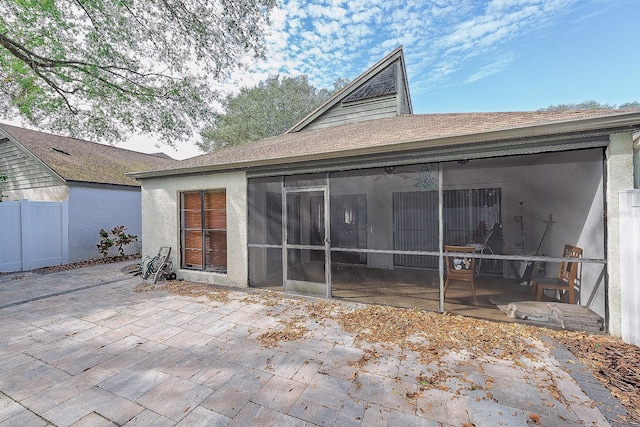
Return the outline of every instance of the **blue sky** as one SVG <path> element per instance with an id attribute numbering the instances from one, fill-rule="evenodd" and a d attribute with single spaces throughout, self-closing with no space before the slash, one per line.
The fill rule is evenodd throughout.
<path id="1" fill-rule="evenodd" d="M 592 99 L 603 103 L 616 104 L 640 100 L 640 0 L 426 0 L 404 1 L 376 0 L 284 0 L 271 16 L 272 24 L 267 41 L 268 60 L 251 66 L 251 73 L 234 74 L 234 85 L 251 86 L 273 74 L 290 75 L 307 74 L 313 86 L 330 88 L 337 78 L 353 79 L 399 45 L 403 44 L 414 113 L 535 110 L 559 103 L 575 103 Z M 187 144 L 179 147 L 177 154 L 166 147 L 168 154 L 181 158 L 199 153 Z"/>
<path id="2" fill-rule="evenodd" d="M 409 1 L 370 0 L 322 1 L 285 0 L 280 8 L 273 13 L 271 35 L 269 39 L 269 60 L 255 76 L 264 76 L 278 72 L 282 74 L 308 74 L 313 85 L 329 88 L 334 80 L 343 76 L 351 80 L 400 44 L 404 47 L 413 105 L 415 113 L 474 111 L 534 110 L 558 103 L 580 102 L 589 99 L 615 104 L 640 100 L 640 0 L 503 0 L 483 1 L 461 0 Z"/>

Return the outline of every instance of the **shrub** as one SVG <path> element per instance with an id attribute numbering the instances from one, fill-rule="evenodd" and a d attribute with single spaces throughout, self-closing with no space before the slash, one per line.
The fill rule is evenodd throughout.
<path id="1" fill-rule="evenodd" d="M 96 245 L 98 252 L 102 253 L 103 257 L 107 257 L 112 246 L 117 248 L 117 255 L 124 256 L 124 247 L 132 243 L 137 240 L 137 236 L 125 233 L 125 225 L 115 226 L 115 227 L 109 231 L 102 229 L 99 231 L 100 243 Z"/>

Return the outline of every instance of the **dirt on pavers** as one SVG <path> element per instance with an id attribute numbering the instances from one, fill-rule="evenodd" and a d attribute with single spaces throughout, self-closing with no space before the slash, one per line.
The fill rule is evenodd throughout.
<path id="1" fill-rule="evenodd" d="M 426 311 L 377 305 L 351 304 L 286 295 L 271 291 L 249 291 L 243 301 L 277 308 L 281 326 L 264 333 L 259 338 L 264 347 L 276 347 L 281 342 L 303 340 L 311 331 L 307 322 L 335 321 L 344 331 L 353 335 L 357 344 L 363 349 L 362 357 L 348 363 L 357 370 L 384 357 L 384 353 L 380 348 L 391 348 L 394 344 L 419 354 L 421 364 L 438 364 L 440 359 L 453 351 L 470 355 L 470 360 L 462 363 L 475 363 L 482 369 L 482 358 L 507 360 L 515 366 L 523 366 L 540 362 L 542 335 L 551 336 L 575 354 L 627 409 L 631 423 L 640 421 L 640 393 L 638 388 L 640 373 L 640 349 L 609 336 L 543 329 L 539 327 L 508 323 L 502 323 Z M 487 398 L 492 398 L 493 384 L 490 377 L 482 384 L 442 368 L 420 373 L 415 378 L 421 390 L 436 389 L 459 392 L 463 388 L 469 390 L 482 390 Z M 198 285 L 188 282 L 170 281 L 152 288 L 182 295 L 205 296 L 224 302 L 225 290 L 206 285 Z M 553 374 L 542 372 L 538 385 L 562 404 L 568 404 L 561 392 Z M 533 424 L 540 422 L 539 414 L 531 413 L 528 421 Z M 457 377 L 457 383 L 450 380 L 452 375 Z M 419 395 L 406 397 L 412 401 Z M 141 284 L 137 291 L 144 290 Z M 460 388 L 452 390 L 452 385 Z"/>
<path id="2" fill-rule="evenodd" d="M 640 348 L 623 342 L 619 339 L 604 335 L 579 332 L 551 330 L 526 325 L 490 322 L 466 317 L 373 305 L 341 315 L 339 322 L 344 330 L 355 334 L 358 338 L 368 342 L 385 342 L 394 343 L 420 353 L 423 363 L 434 362 L 438 356 L 451 351 L 467 351 L 479 357 L 488 356 L 509 360 L 519 365 L 524 357 L 536 361 L 536 347 L 541 335 L 550 335 L 569 349 L 609 390 L 625 407 L 629 416 L 628 422 L 640 423 Z M 565 403 L 552 375 L 544 386 L 558 401 Z M 417 378 L 421 384 L 437 385 L 443 383 L 443 378 L 432 377 Z M 368 353 L 362 357 L 370 358 L 376 353 Z M 413 340 L 417 336 L 421 336 L 424 340 Z M 538 418 L 532 413 L 534 422 Z"/>
<path id="3" fill-rule="evenodd" d="M 470 318 L 424 311 L 374 305 L 370 305 L 357 310 L 344 313 L 337 319 L 344 330 L 354 334 L 359 339 L 372 343 L 383 342 L 394 343 L 421 353 L 423 363 L 433 362 L 439 355 L 454 351 L 466 351 L 478 355 L 489 355 L 515 361 L 523 357 L 534 357 L 536 349 L 532 339 L 538 338 L 536 328 L 510 323 L 496 323 Z"/>
<path id="4" fill-rule="evenodd" d="M 173 294 L 195 297 L 201 297 L 203 296 L 212 301 L 224 302 L 228 302 L 229 298 L 228 297 L 229 291 L 225 289 L 220 289 L 207 285 L 201 284 L 197 284 L 185 281 L 171 280 L 173 281 L 163 281 L 157 284 L 146 282 L 142 282 L 134 288 L 134 292 L 166 291 Z"/>
<path id="5" fill-rule="evenodd" d="M 273 329 L 268 331 L 258 336 L 258 338 L 263 345 L 268 348 L 273 348 L 278 346 L 280 342 L 294 341 L 301 340 L 309 330 L 304 325 L 305 318 L 302 316 L 294 316 L 293 318 L 287 319 L 280 319 L 279 321 L 283 328 Z"/>

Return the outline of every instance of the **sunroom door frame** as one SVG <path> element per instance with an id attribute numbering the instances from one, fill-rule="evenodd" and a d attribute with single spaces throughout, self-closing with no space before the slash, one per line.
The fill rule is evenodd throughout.
<path id="1" fill-rule="evenodd" d="M 315 185 L 317 186 L 297 187 L 284 187 L 282 195 L 283 199 L 282 217 L 283 283 L 284 291 L 302 292 L 318 294 L 330 298 L 331 296 L 331 275 L 330 242 L 329 238 L 330 228 L 330 218 L 329 191 L 327 185 Z M 295 195 L 304 195 L 308 196 L 317 195 L 321 195 L 323 199 L 322 204 L 323 211 L 320 220 L 324 227 L 324 236 L 322 236 L 322 244 L 300 243 L 289 243 L 289 224 L 290 216 L 288 199 Z M 289 276 L 289 250 L 314 251 L 322 252 L 324 261 L 324 282 L 295 280 Z M 311 207 L 309 203 L 306 204 L 302 203 L 298 206 L 302 212 L 306 212 L 310 218 L 311 212 Z"/>

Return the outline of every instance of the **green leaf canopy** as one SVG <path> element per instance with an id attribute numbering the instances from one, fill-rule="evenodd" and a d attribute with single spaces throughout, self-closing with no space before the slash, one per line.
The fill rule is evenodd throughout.
<path id="1" fill-rule="evenodd" d="M 227 96 L 223 103 L 224 113 L 217 116 L 212 124 L 202 131 L 202 142 L 197 145 L 204 151 L 212 151 L 282 134 L 304 117 L 320 104 L 328 99 L 332 92 L 326 89 L 318 89 L 310 84 L 306 75 L 301 75 L 293 77 L 283 77 L 276 75 L 270 77 L 253 87 L 243 87 L 238 94 L 232 94 Z M 334 91 L 348 84 L 346 80 L 339 80 L 334 83 Z"/>
<path id="2" fill-rule="evenodd" d="M 112 142 L 122 140 L 134 133 L 150 134 L 171 145 L 177 140 L 185 140 L 213 118 L 213 104 L 222 97 L 215 87 L 249 58 L 262 57 L 264 32 L 268 24 L 268 13 L 275 4 L 274 0 L 0 0 L 0 114 L 6 118 L 19 116 L 37 127 L 69 135 Z"/>

